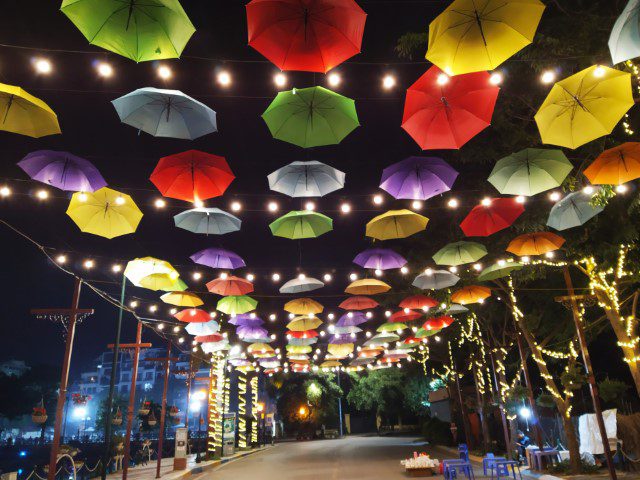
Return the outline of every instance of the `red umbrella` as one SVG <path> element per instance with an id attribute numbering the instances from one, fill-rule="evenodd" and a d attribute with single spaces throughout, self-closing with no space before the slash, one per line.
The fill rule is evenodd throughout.
<path id="1" fill-rule="evenodd" d="M 286 334 L 287 335 L 293 338 L 298 338 L 298 339 L 302 338 L 306 339 L 307 338 L 313 338 L 318 337 L 318 334 L 316 330 L 308 330 L 304 331 L 287 331 Z"/>
<path id="2" fill-rule="evenodd" d="M 254 291 L 254 287 L 251 282 L 245 279 L 234 276 L 228 276 L 225 278 L 217 278 L 211 281 L 206 284 L 208 290 L 212 293 L 224 296 L 237 295 L 245 295 Z"/>
<path id="3" fill-rule="evenodd" d="M 369 310 L 376 307 L 380 304 L 372 298 L 366 297 L 363 295 L 356 295 L 356 296 L 348 298 L 339 305 L 338 306 L 344 310 Z"/>
<path id="4" fill-rule="evenodd" d="M 403 310 L 401 310 L 392 314 L 389 318 L 389 322 L 397 323 L 401 323 L 408 322 L 416 320 L 422 316 L 422 314 L 411 310 L 407 312 Z"/>
<path id="5" fill-rule="evenodd" d="M 253 0 L 246 6 L 249 44 L 282 70 L 293 70 L 325 73 L 360 52 L 365 22 L 366 14 L 354 0 Z"/>
<path id="6" fill-rule="evenodd" d="M 440 149 L 458 149 L 480 132 L 490 125 L 493 112 L 500 88 L 489 82 L 490 76 L 487 72 L 472 73 L 449 77 L 434 65 L 407 90 L 402 126 L 420 146 L 423 150 Z"/>
<path id="7" fill-rule="evenodd" d="M 181 153 L 161 158 L 153 172 L 150 179 L 162 194 L 164 196 L 192 202 L 221 196 L 235 177 L 224 157 L 218 156 L 195 150 L 191 150 Z"/>
<path id="8" fill-rule="evenodd" d="M 430 297 L 423 295 L 415 295 L 406 298 L 400 302 L 399 306 L 404 309 L 405 308 L 416 310 L 422 310 L 431 308 L 437 306 L 438 302 L 434 299 Z"/>
<path id="9" fill-rule="evenodd" d="M 440 316 L 438 317 L 430 318 L 423 324 L 422 328 L 426 330 L 440 330 L 449 326 L 456 320 L 450 316 Z"/>
<path id="10" fill-rule="evenodd" d="M 191 308 L 182 310 L 174 315 L 179 321 L 189 323 L 202 323 L 210 321 L 211 317 L 209 313 L 203 310 L 195 308 Z"/>
<path id="11" fill-rule="evenodd" d="M 491 199 L 486 199 L 479 205 L 473 208 L 460 225 L 466 236 L 488 236 L 512 225 L 515 220 L 524 212 L 524 208 L 522 204 L 518 202 L 513 198 L 495 198 Z"/>
<path id="12" fill-rule="evenodd" d="M 195 341 L 201 343 L 213 343 L 221 341 L 224 337 L 222 335 L 218 334 L 210 334 L 212 335 L 198 336 L 195 337 Z"/>

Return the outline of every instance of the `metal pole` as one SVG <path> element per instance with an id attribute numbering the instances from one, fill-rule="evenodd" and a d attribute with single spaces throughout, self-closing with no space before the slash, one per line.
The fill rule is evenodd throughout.
<path id="1" fill-rule="evenodd" d="M 113 350 L 112 367 L 110 377 L 110 384 L 106 407 L 106 413 L 104 429 L 105 431 L 105 446 L 101 471 L 101 479 L 106 480 L 107 470 L 107 465 L 109 460 L 111 444 L 112 418 L 112 408 L 115 386 L 115 381 L 118 362 L 123 312 L 123 308 L 125 297 L 126 278 L 123 273 L 122 279 L 120 303 L 116 326 L 116 333 Z"/>
<path id="2" fill-rule="evenodd" d="M 126 480 L 127 478 L 130 459 L 130 448 L 132 427 L 135 398 L 138 369 L 139 358 L 142 329 L 142 322 L 138 321 L 137 326 L 135 342 L 132 373 L 130 389 L 129 401 L 127 409 L 127 419 L 126 432 L 124 442 L 124 453 L 122 479 Z"/>
<path id="3" fill-rule="evenodd" d="M 161 478 L 161 467 L 164 432 L 166 409 L 166 402 L 171 354 L 171 343 L 170 339 L 167 339 L 167 353 L 165 362 L 165 373 L 161 408 L 160 429 L 159 433 L 157 459 L 156 474 L 156 478 Z"/>
<path id="4" fill-rule="evenodd" d="M 609 476 L 613 480 L 617 479 L 615 468 L 613 464 L 613 460 L 604 422 L 597 384 L 593 372 L 592 366 L 579 311 L 569 270 L 566 265 L 564 268 L 564 277 L 569 295 L 571 300 L 571 304 L 574 321 L 581 350 L 585 369 L 585 373 L 588 379 L 593 404 L 601 438 L 609 472 Z"/>
<path id="5" fill-rule="evenodd" d="M 59 449 L 63 414 L 66 401 L 69 371 L 76 324 L 76 314 L 72 312 L 69 317 L 65 346 L 65 350 L 61 372 L 59 392 L 57 401 L 54 428 L 54 434 L 50 454 L 48 480 L 54 480 L 55 476 L 57 461 L 57 457 Z M 79 300 L 82 281 L 76 276 L 74 283 L 74 291 L 72 299 L 72 310 L 77 310 L 79 305 Z"/>
<path id="6" fill-rule="evenodd" d="M 472 448 L 473 444 L 471 441 L 469 421 L 466 411 L 466 407 L 462 396 L 462 392 L 459 379 L 457 364 L 454 359 L 455 377 L 456 385 L 463 423 L 463 426 L 465 434 L 465 439 L 468 447 Z"/>
<path id="7" fill-rule="evenodd" d="M 544 444 L 541 430 L 538 421 L 539 417 L 537 411 L 527 364 L 527 359 L 524 353 L 524 349 L 522 342 L 521 333 L 517 330 L 516 335 L 517 343 L 526 385 L 527 389 L 530 408 L 533 418 L 534 428 L 536 436 L 536 440 L 539 448 L 542 450 L 544 449 Z"/>
<path id="8" fill-rule="evenodd" d="M 502 404 L 501 392 L 496 369 L 496 364 L 493 351 L 490 351 L 490 361 L 491 359 L 493 377 L 495 390 L 497 398 L 501 401 L 495 403 L 498 403 L 501 416 L 501 420 L 502 424 L 504 437 L 505 441 L 505 445 L 507 457 L 511 458 L 511 443 L 507 421 L 503 402 Z"/>
<path id="9" fill-rule="evenodd" d="M 342 437 L 343 435 L 343 425 L 342 404 L 342 393 L 341 393 L 338 400 L 339 418 L 339 436 Z M 337 372 L 337 383 L 339 388 L 341 388 L 340 375 L 340 369 L 338 369 Z"/>

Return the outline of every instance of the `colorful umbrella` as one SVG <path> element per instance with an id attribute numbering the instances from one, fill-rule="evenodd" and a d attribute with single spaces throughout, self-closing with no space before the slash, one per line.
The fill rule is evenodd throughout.
<path id="1" fill-rule="evenodd" d="M 229 350 L 231 348 L 227 339 L 225 339 L 219 342 L 204 343 L 200 345 L 203 352 L 209 354 L 225 350 Z M 244 371 L 253 371 L 253 367 L 246 369 L 245 367 Z"/>
<path id="2" fill-rule="evenodd" d="M 488 179 L 491 184 L 502 194 L 531 196 L 560 186 L 574 167 L 561 150 L 553 150 L 528 148 L 499 160 L 495 165 Z"/>
<path id="3" fill-rule="evenodd" d="M 219 300 L 216 309 L 229 315 L 234 315 L 246 313 L 255 310 L 258 303 L 257 300 L 245 295 L 238 296 L 227 296 Z"/>
<path id="4" fill-rule="evenodd" d="M 114 0 L 63 0 L 61 10 L 75 25 L 90 43 L 138 62 L 175 58 L 179 58 L 195 29 L 178 0 L 155 0 L 151 2 L 145 2 Z"/>
<path id="5" fill-rule="evenodd" d="M 475 262 L 487 255 L 487 250 L 485 246 L 477 242 L 463 241 L 452 243 L 447 245 L 434 254 L 432 258 L 438 265 L 457 266 Z"/>
<path id="6" fill-rule="evenodd" d="M 363 330 L 359 327 L 355 326 L 343 326 L 345 327 L 338 326 L 334 326 L 333 331 L 335 334 L 340 335 L 349 335 L 354 334 L 354 335 L 362 331 Z"/>
<path id="7" fill-rule="evenodd" d="M 437 66 L 433 66 L 408 89 L 406 94 L 402 126 L 423 150 L 444 149 L 458 149 L 491 124 L 492 115 L 500 89 L 489 82 L 490 76 L 487 72 L 483 72 L 457 76 L 449 78 Z"/>
<path id="8" fill-rule="evenodd" d="M 74 193 L 66 212 L 69 217 L 74 221 L 81 231 L 110 239 L 135 232 L 143 214 L 129 195 L 104 187 L 94 192 L 78 192 Z"/>
<path id="9" fill-rule="evenodd" d="M 327 351 L 331 354 L 336 357 L 345 357 L 352 353 L 354 349 L 354 343 L 345 343 L 343 344 L 329 344 L 327 347 Z"/>
<path id="10" fill-rule="evenodd" d="M 287 324 L 287 328 L 292 331 L 303 331 L 314 330 L 324 323 L 316 317 L 310 317 L 306 316 L 304 317 L 299 317 L 293 320 Z"/>
<path id="11" fill-rule="evenodd" d="M 505 277 L 509 275 L 514 271 L 521 270 L 524 265 L 520 262 L 500 260 L 492 265 L 484 269 L 480 274 L 477 279 L 480 281 L 489 281 L 494 280 Z"/>
<path id="12" fill-rule="evenodd" d="M 640 56 L 640 0 L 629 0 L 625 8 L 614 24 L 608 43 L 612 59 L 613 65 L 631 60 Z"/>
<path id="13" fill-rule="evenodd" d="M 451 287 L 457 284 L 460 279 L 458 276 L 446 270 L 435 270 L 427 269 L 424 273 L 417 275 L 412 284 L 412 285 L 422 290 L 438 290 Z"/>
<path id="14" fill-rule="evenodd" d="M 557 250 L 564 244 L 565 239 L 551 232 L 536 232 L 534 233 L 524 234 L 517 237 L 510 242 L 506 250 L 507 251 L 519 256 L 535 256 L 540 255 Z"/>
<path id="15" fill-rule="evenodd" d="M 202 103 L 177 90 L 158 89 L 150 87 L 146 87 L 134 91 L 112 101 L 118 115 L 122 122 L 156 137 L 167 137 L 191 140 L 217 131 L 216 112 Z"/>
<path id="16" fill-rule="evenodd" d="M 284 310 L 290 313 L 297 315 L 301 315 L 318 314 L 322 312 L 324 308 L 320 303 L 312 299 L 308 298 L 300 298 L 289 301 L 284 305 Z"/>
<path id="17" fill-rule="evenodd" d="M 191 335 L 197 336 L 204 335 L 211 335 L 216 333 L 220 330 L 220 326 L 218 322 L 214 320 L 209 320 L 208 322 L 198 323 L 189 323 L 184 329 Z"/>
<path id="18" fill-rule="evenodd" d="M 218 269 L 236 269 L 246 266 L 245 261 L 240 256 L 233 252 L 222 248 L 212 247 L 197 252 L 190 256 L 190 259 L 195 263 Z"/>
<path id="19" fill-rule="evenodd" d="M 468 308 L 462 305 L 458 304 L 451 304 L 446 308 L 442 310 L 448 315 L 460 314 L 469 312 Z"/>
<path id="20" fill-rule="evenodd" d="M 66 152 L 46 150 L 40 150 L 27 154 L 17 165 L 29 175 L 32 179 L 60 189 L 66 191 L 93 192 L 108 185 L 95 166 L 89 161 Z"/>
<path id="21" fill-rule="evenodd" d="M 385 344 L 389 344 L 396 341 L 400 338 L 397 334 L 389 332 L 382 332 L 375 335 L 365 342 L 363 346 L 369 347 L 382 346 Z"/>
<path id="22" fill-rule="evenodd" d="M 549 214 L 547 221 L 547 225 L 559 231 L 580 226 L 603 211 L 603 207 L 591 204 L 591 196 L 581 191 L 577 191 L 568 195 L 554 204 Z"/>
<path id="23" fill-rule="evenodd" d="M 252 344 L 247 347 L 247 351 L 249 354 L 262 353 L 262 354 L 267 353 L 275 353 L 273 348 L 269 345 L 265 343 L 256 343 Z"/>
<path id="24" fill-rule="evenodd" d="M 627 142 L 623 144 L 603 152 L 583 171 L 584 175 L 589 179 L 592 184 L 602 185 L 606 184 L 619 185 L 640 178 L 640 142 Z"/>
<path id="25" fill-rule="evenodd" d="M 163 302 L 172 305 L 183 307 L 197 307 L 203 305 L 204 303 L 201 298 L 197 295 L 191 292 L 168 292 L 162 295 L 160 298 Z"/>
<path id="26" fill-rule="evenodd" d="M 383 240 L 405 238 L 426 229 L 429 219 L 409 210 L 404 209 L 400 210 L 391 210 L 375 217 L 367 223 L 366 230 L 366 235 L 379 240 Z"/>
<path id="27" fill-rule="evenodd" d="M 320 364 L 320 368 L 324 368 L 322 369 L 329 368 L 340 367 L 343 365 L 337 360 L 326 360 L 328 361 L 324 361 Z"/>
<path id="28" fill-rule="evenodd" d="M 256 325 L 256 326 L 264 324 L 264 320 L 257 316 L 253 313 L 249 314 L 246 313 L 242 314 L 237 314 L 229 319 L 228 323 L 234 325 L 238 326 L 245 325 Z"/>
<path id="29" fill-rule="evenodd" d="M 458 176 L 458 172 L 442 159 L 434 157 L 418 157 L 414 156 L 393 164 L 383 170 L 380 187 L 397 199 L 426 200 L 450 190 Z"/>
<path id="30" fill-rule="evenodd" d="M 285 141 L 304 148 L 328 145 L 338 144 L 352 131 L 359 126 L 359 123 L 354 101 L 322 87 L 301 88 L 279 93 L 262 116 L 274 138 Z"/>
<path id="31" fill-rule="evenodd" d="M 303 211 L 292 211 L 272 222 L 269 227 L 273 235 L 290 239 L 296 239 L 315 238 L 334 229 L 332 219 L 327 216 L 320 213 L 305 210 Z"/>
<path id="32" fill-rule="evenodd" d="M 428 330 L 424 328 L 419 328 L 415 334 L 414 333 L 415 338 L 421 339 L 425 339 L 428 337 L 437 335 L 440 331 L 441 330 Z"/>
<path id="33" fill-rule="evenodd" d="M 524 211 L 523 205 L 513 198 L 495 198 L 488 199 L 481 204 L 473 208 L 460 225 L 466 236 L 488 236 L 493 234 L 512 225 L 513 223 Z"/>
<path id="34" fill-rule="evenodd" d="M 275 171 L 268 176 L 268 180 L 270 189 L 292 197 L 321 197 L 335 191 L 343 188 L 345 183 L 345 173 L 321 162 L 320 161 L 295 161 Z"/>
<path id="35" fill-rule="evenodd" d="M 61 133 L 56 113 L 44 102 L 16 86 L 0 83 L 0 125 L 1 130 L 37 138 Z"/>
<path id="36" fill-rule="evenodd" d="M 245 341 L 256 341 L 260 339 L 268 338 L 268 331 L 264 328 L 260 326 L 250 325 L 244 325 L 237 327 L 236 332 L 238 337 Z"/>
<path id="37" fill-rule="evenodd" d="M 312 329 L 313 330 L 295 331 L 288 331 L 287 330 L 286 335 L 291 337 L 294 338 L 315 338 L 319 335 L 317 331 Z"/>
<path id="38" fill-rule="evenodd" d="M 176 227 L 184 229 L 194 233 L 220 235 L 229 233 L 239 231 L 241 227 L 241 220 L 233 215 L 217 208 L 206 208 L 196 208 L 185 211 L 174 216 L 174 220 Z"/>
<path id="39" fill-rule="evenodd" d="M 223 278 L 220 277 L 210 281 L 206 284 L 207 289 L 212 293 L 224 296 L 240 296 L 248 294 L 254 291 L 254 287 L 252 283 L 246 279 L 233 276 L 227 276 Z"/>
<path id="40" fill-rule="evenodd" d="M 610 134 L 624 115 L 634 104 L 630 74 L 619 70 L 601 66 L 592 66 L 555 84 L 535 116 L 543 143 L 557 145 L 574 149 L 600 137 Z"/>
<path id="41" fill-rule="evenodd" d="M 545 7 L 540 0 L 455 0 L 437 17 L 430 23 L 428 46 L 426 59 L 437 65 L 451 75 L 457 75 L 494 69 L 532 42 Z"/>
<path id="42" fill-rule="evenodd" d="M 303 2 L 296 0 L 253 0 L 246 5 L 249 44 L 283 71 L 293 70 L 325 73 L 360 52 L 366 18 L 366 14 L 354 0 L 307 0 Z"/>
<path id="43" fill-rule="evenodd" d="M 179 291 L 184 291 L 189 287 L 179 278 L 171 274 L 161 273 L 155 273 L 146 276 L 140 279 L 137 286 L 155 291 L 161 290 L 166 292 Z"/>
<path id="44" fill-rule="evenodd" d="M 392 323 L 402 323 L 414 321 L 422 317 L 421 313 L 410 310 L 406 312 L 404 309 L 399 311 L 395 312 L 389 317 L 388 321 Z"/>
<path id="45" fill-rule="evenodd" d="M 151 182 L 156 186 L 163 196 L 192 202 L 222 196 L 235 177 L 224 157 L 210 154 L 196 150 L 190 150 L 181 153 L 161 158 L 150 177 Z"/>
<path id="46" fill-rule="evenodd" d="M 173 316 L 181 322 L 192 323 L 205 323 L 210 321 L 211 317 L 210 313 L 200 309 L 194 308 L 189 308 L 180 311 Z"/>
<path id="47" fill-rule="evenodd" d="M 452 293 L 451 297 L 451 301 L 463 305 L 477 303 L 481 303 L 485 299 L 491 296 L 491 290 L 487 287 L 474 285 L 470 285 L 462 288 Z"/>
<path id="48" fill-rule="evenodd" d="M 200 335 L 197 336 L 193 339 L 197 342 L 202 343 L 216 343 L 220 341 L 224 338 L 223 336 L 217 333 L 212 333 L 214 334 Z"/>
<path id="49" fill-rule="evenodd" d="M 317 279 L 310 277 L 298 277 L 287 282 L 280 287 L 279 292 L 285 294 L 293 294 L 304 293 L 316 290 L 320 288 L 324 287 L 324 283 Z"/>
<path id="50" fill-rule="evenodd" d="M 366 278 L 354 281 L 345 289 L 345 293 L 356 295 L 373 295 L 386 292 L 390 290 L 391 286 L 380 280 Z"/>
<path id="51" fill-rule="evenodd" d="M 451 325 L 455 320 L 455 319 L 449 316 L 440 316 L 429 319 L 423 324 L 422 328 L 426 330 L 441 330 Z"/>
<path id="52" fill-rule="evenodd" d="M 402 300 L 399 304 L 399 308 L 407 308 L 413 310 L 423 310 L 432 308 L 438 305 L 438 301 L 431 297 L 423 295 L 413 295 Z"/>
<path id="53" fill-rule="evenodd" d="M 165 274 L 175 280 L 179 278 L 179 273 L 170 263 L 164 260 L 152 257 L 141 257 L 129 261 L 126 266 L 124 272 L 125 277 L 135 285 L 140 286 L 140 280 L 154 274 Z"/>
<path id="54" fill-rule="evenodd" d="M 336 327 L 344 328 L 349 327 L 357 327 L 357 326 L 367 322 L 368 320 L 364 313 L 360 312 L 351 312 L 343 314 L 336 323 Z"/>
<path id="55" fill-rule="evenodd" d="M 288 344 L 293 345 L 312 345 L 317 343 L 319 339 L 315 338 L 291 338 L 288 340 Z"/>
<path id="56" fill-rule="evenodd" d="M 367 310 L 375 308 L 380 304 L 373 299 L 365 296 L 354 296 L 346 299 L 340 303 L 339 308 L 346 310 Z"/>
<path id="57" fill-rule="evenodd" d="M 365 268 L 382 270 L 395 269 L 401 268 L 407 264 L 407 260 L 399 254 L 392 250 L 380 248 L 373 249 L 368 249 L 360 253 L 354 258 L 353 263 Z"/>

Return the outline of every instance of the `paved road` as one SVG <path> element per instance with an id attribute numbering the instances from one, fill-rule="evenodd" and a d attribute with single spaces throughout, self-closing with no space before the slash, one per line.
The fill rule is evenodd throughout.
<path id="1" fill-rule="evenodd" d="M 406 478 L 400 463 L 401 459 L 409 457 L 416 450 L 425 451 L 423 442 L 419 439 L 406 437 L 360 437 L 356 436 L 337 440 L 324 440 L 301 442 L 291 442 L 279 444 L 267 450 L 224 465 L 212 471 L 198 476 L 198 480 L 344 480 L 382 479 L 387 480 Z"/>

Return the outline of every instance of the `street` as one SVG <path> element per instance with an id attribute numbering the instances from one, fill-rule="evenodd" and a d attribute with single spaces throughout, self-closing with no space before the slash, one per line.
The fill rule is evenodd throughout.
<path id="1" fill-rule="evenodd" d="M 387 479 L 406 478 L 399 461 L 412 455 L 414 451 L 422 451 L 426 448 L 423 441 L 414 437 L 367 437 L 355 436 L 337 440 L 325 440 L 302 442 L 290 442 L 278 444 L 270 449 L 224 465 L 212 471 L 198 476 L 202 480 L 209 478 L 219 480 L 239 480 L 260 478 L 262 480 L 321 480 L 329 479 L 344 480 L 370 478 L 382 478 Z"/>

